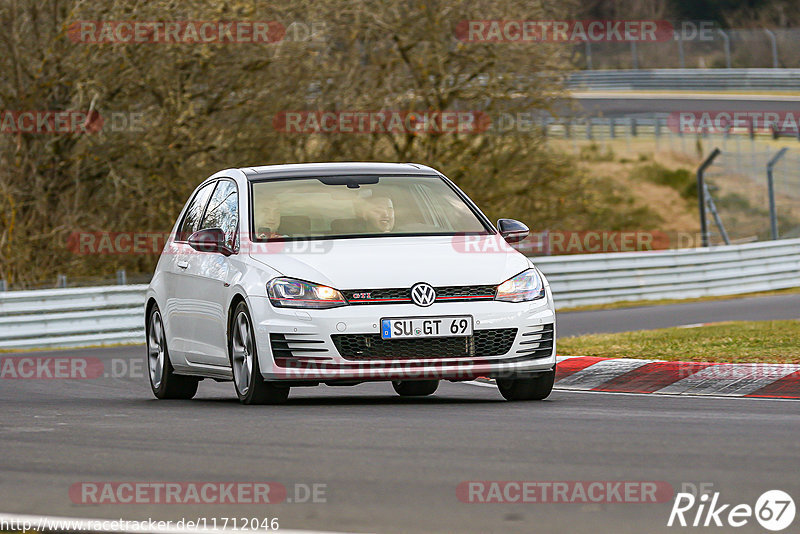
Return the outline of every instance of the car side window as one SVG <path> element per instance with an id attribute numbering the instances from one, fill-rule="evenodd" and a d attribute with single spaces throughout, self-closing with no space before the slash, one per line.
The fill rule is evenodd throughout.
<path id="1" fill-rule="evenodd" d="M 190 235 L 200 229 L 200 222 L 212 191 L 215 182 L 212 182 L 202 187 L 196 194 L 186 211 L 177 239 L 179 241 L 184 241 L 188 239 Z"/>
<path id="2" fill-rule="evenodd" d="M 235 183 L 229 180 L 220 180 L 217 185 L 212 195 L 202 222 L 200 229 L 217 228 L 221 228 L 225 234 L 226 238 L 226 244 L 233 250 L 237 250 L 237 232 L 239 219 L 238 210 L 238 192 Z"/>

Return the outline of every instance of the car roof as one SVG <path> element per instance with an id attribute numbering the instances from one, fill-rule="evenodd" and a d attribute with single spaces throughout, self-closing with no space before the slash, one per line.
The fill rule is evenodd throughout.
<path id="1" fill-rule="evenodd" d="M 332 163 L 313 163 L 272 165 L 240 168 L 250 181 L 279 176 L 285 178 L 317 176 L 331 176 L 355 174 L 393 174 L 416 175 L 439 175 L 438 171 L 423 165 L 412 163 L 383 163 L 361 162 L 336 162 Z"/>

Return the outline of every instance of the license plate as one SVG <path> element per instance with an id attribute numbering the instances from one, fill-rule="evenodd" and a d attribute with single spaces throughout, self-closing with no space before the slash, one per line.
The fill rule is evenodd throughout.
<path id="1" fill-rule="evenodd" d="M 471 316 L 441 316 L 435 317 L 381 318 L 381 335 L 383 339 L 423 338 L 428 337 L 458 337 L 471 336 L 473 332 L 473 320 Z"/>

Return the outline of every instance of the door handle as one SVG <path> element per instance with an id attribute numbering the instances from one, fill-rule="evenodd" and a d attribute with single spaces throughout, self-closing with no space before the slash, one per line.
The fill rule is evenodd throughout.
<path id="1" fill-rule="evenodd" d="M 189 265 L 188 261 L 178 261 L 177 264 L 178 267 L 182 269 L 185 269 L 189 267 Z"/>

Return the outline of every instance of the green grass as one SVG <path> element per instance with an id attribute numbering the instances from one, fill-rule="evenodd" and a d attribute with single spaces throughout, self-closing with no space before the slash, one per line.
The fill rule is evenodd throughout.
<path id="1" fill-rule="evenodd" d="M 607 162 L 614 161 L 615 157 L 614 151 L 607 145 L 604 149 L 599 145 L 593 142 L 580 148 L 580 158 L 582 161 L 593 162 Z"/>
<path id="2" fill-rule="evenodd" d="M 619 301 L 611 303 L 601 304 L 597 304 L 559 308 L 557 312 L 590 311 L 594 310 L 617 309 L 635 307 L 643 307 L 670 304 L 679 304 L 697 302 L 728 300 L 741 298 L 767 296 L 783 295 L 800 293 L 800 286 L 795 288 L 739 294 L 735 295 L 711 296 L 683 299 L 666 299 L 650 300 L 628 301 Z M 555 296 L 557 302 L 557 293 Z"/>
<path id="3" fill-rule="evenodd" d="M 779 321 L 725 322 L 694 328 L 671 328 L 611 334 L 596 334 L 558 339 L 558 353 L 562 355 L 649 359 L 680 361 L 744 363 L 787 363 L 800 364 L 800 319 Z"/>
<path id="4" fill-rule="evenodd" d="M 673 188 L 684 198 L 688 200 L 697 200 L 697 186 L 695 177 L 688 169 L 670 169 L 658 163 L 654 162 L 649 164 L 638 167 L 633 173 L 633 177 L 651 182 L 656 184 Z"/>

